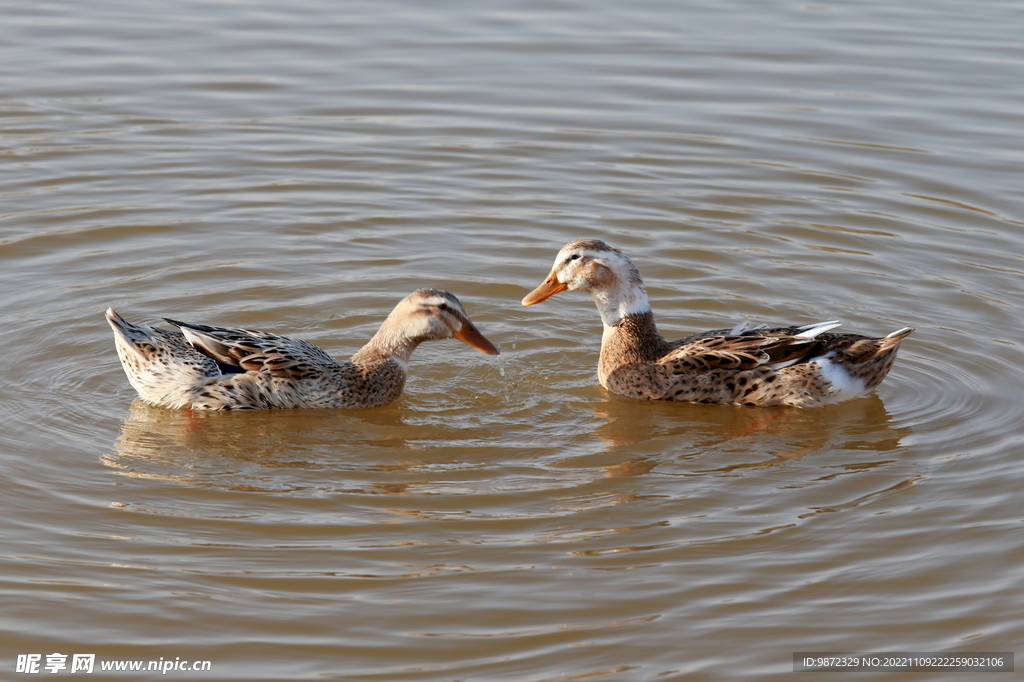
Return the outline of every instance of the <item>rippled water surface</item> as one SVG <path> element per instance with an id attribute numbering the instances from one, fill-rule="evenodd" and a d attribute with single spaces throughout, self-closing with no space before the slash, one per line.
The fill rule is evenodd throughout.
<path id="1" fill-rule="evenodd" d="M 95 653 L 95 679 L 153 679 L 98 670 L 100 660 L 210 660 L 209 672 L 168 672 L 166 679 L 453 681 L 791 679 L 793 651 L 1012 651 L 1024 638 L 1024 467 L 1021 462 L 1024 211 L 1022 207 L 1024 44 L 1018 3 L 988 0 L 972 3 L 596 2 L 131 2 L 0 2 L 0 372 L 0 606 L 0 677 L 13 677 L 18 654 Z M 606 393 L 595 380 L 601 322 L 586 295 L 565 293 L 538 307 L 519 306 L 568 239 L 599 237 L 630 253 L 645 277 L 660 327 L 669 337 L 744 321 L 802 324 L 840 318 L 846 330 L 877 335 L 916 326 L 878 393 L 831 407 L 801 410 L 638 403 Z M 490 358 L 454 341 L 426 344 L 415 353 L 405 397 L 379 410 L 207 414 L 157 409 L 138 402 L 120 367 L 102 311 L 109 305 L 137 323 L 173 318 L 291 334 L 347 357 L 364 343 L 399 299 L 422 285 L 452 290 L 503 355 Z"/>

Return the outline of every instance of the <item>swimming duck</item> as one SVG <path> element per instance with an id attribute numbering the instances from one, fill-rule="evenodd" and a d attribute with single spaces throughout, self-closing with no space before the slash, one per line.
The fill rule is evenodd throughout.
<path id="1" fill-rule="evenodd" d="M 597 239 L 581 239 L 566 244 L 559 252 L 548 278 L 521 301 L 523 306 L 535 305 L 562 291 L 586 290 L 595 302 L 604 325 L 598 369 L 599 383 L 611 392 L 640 399 L 753 406 L 811 406 L 833 403 L 865 394 L 878 386 L 891 368 L 901 341 L 915 330 L 909 326 L 880 338 L 828 332 L 840 323 L 833 321 L 798 327 L 741 327 L 698 333 L 676 341 L 668 341 L 658 332 L 640 272 L 625 254 Z"/>
<path id="2" fill-rule="evenodd" d="M 348 361 L 337 361 L 320 348 L 305 341 L 259 331 L 227 329 L 166 319 L 178 329 L 173 331 L 129 323 L 112 309 L 106 310 L 106 318 L 113 330 L 117 352 L 129 381 L 144 401 L 157 406 L 198 410 L 242 410 L 308 408 L 355 408 L 384 406 L 398 398 L 404 387 L 410 355 L 421 342 L 455 337 L 483 353 L 496 355 L 500 351 L 475 328 L 458 299 L 447 291 L 421 288 L 398 303 L 372 339 Z"/>

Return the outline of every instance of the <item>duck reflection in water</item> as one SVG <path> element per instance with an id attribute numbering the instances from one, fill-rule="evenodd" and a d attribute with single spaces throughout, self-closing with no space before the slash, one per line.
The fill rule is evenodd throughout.
<path id="1" fill-rule="evenodd" d="M 667 466 L 676 469 L 681 461 L 689 461 L 699 467 L 687 471 L 687 475 L 700 475 L 776 466 L 798 458 L 837 450 L 856 451 L 876 451 L 885 458 L 900 447 L 901 440 L 910 434 L 910 428 L 896 426 L 880 397 L 872 393 L 861 398 L 812 410 L 778 408 L 724 409 L 719 406 L 691 406 L 684 409 L 668 404 L 643 404 L 613 397 L 580 405 L 581 409 L 592 413 L 596 423 L 592 433 L 607 446 L 596 458 L 605 461 L 615 452 L 627 457 L 603 466 L 606 476 L 613 477 L 642 475 Z M 700 466 L 705 461 L 714 463 L 709 467 Z"/>
<path id="2" fill-rule="evenodd" d="M 114 444 L 114 453 L 103 457 L 103 463 L 130 477 L 168 480 L 195 486 L 266 492 L 283 492 L 320 485 L 301 472 L 347 467 L 364 471 L 409 470 L 410 463 L 388 461 L 387 456 L 372 462 L 374 452 L 388 453 L 408 449 L 411 445 L 395 430 L 401 419 L 394 408 L 342 413 L 332 409 L 223 413 L 157 408 L 136 399 L 122 425 L 121 434 Z M 360 461 L 329 462 L 331 454 L 356 442 L 364 456 Z M 368 492 L 353 481 L 353 492 Z M 299 474 L 282 476 L 285 469 Z"/>

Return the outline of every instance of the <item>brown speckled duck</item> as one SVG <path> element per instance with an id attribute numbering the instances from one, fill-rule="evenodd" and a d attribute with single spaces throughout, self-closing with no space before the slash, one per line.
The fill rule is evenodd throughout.
<path id="1" fill-rule="evenodd" d="M 906 327 L 881 338 L 828 332 L 840 323 L 826 322 L 801 327 L 759 328 L 743 327 L 698 333 L 676 341 L 666 341 L 658 332 L 640 273 L 625 254 L 599 240 L 581 238 L 562 247 L 546 280 L 522 300 L 523 306 L 535 305 L 562 291 L 587 290 L 595 302 L 604 324 L 598 371 L 600 384 L 613 393 L 643 399 L 753 406 L 809 406 L 829 404 L 868 393 L 880 384 L 893 364 L 900 342 L 915 330 Z"/>
<path id="2" fill-rule="evenodd" d="M 498 354 L 499 350 L 476 329 L 456 296 L 442 290 L 420 289 L 399 302 L 372 339 L 348 361 L 339 362 L 312 343 L 264 332 L 228 329 L 166 320 L 179 329 L 172 331 L 131 324 L 110 308 L 105 315 L 113 330 L 117 352 L 128 379 L 144 401 L 156 406 L 202 410 L 245 410 L 307 408 L 356 408 L 384 406 L 399 397 L 406 381 L 408 359 L 422 341 L 455 338 L 486 354 Z"/>

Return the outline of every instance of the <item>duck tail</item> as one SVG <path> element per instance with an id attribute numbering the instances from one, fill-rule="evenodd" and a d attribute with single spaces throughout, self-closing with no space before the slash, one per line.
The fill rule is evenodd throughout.
<path id="1" fill-rule="evenodd" d="M 150 349 L 155 345 L 151 330 L 141 326 L 130 323 L 110 307 L 105 311 L 105 317 L 112 329 L 118 346 L 145 357 L 145 350 Z"/>
<path id="2" fill-rule="evenodd" d="M 193 404 L 198 393 L 209 379 L 221 376 L 215 361 L 201 354 L 192 347 L 179 332 L 133 324 L 127 321 L 112 309 L 107 309 L 106 318 L 114 332 L 116 352 L 129 381 L 142 399 L 150 404 L 173 408 L 185 407 Z"/>
<path id="3" fill-rule="evenodd" d="M 904 339 L 917 329 L 910 327 L 904 327 L 887 335 L 879 340 L 879 353 L 888 349 L 895 349 L 900 343 Z"/>

